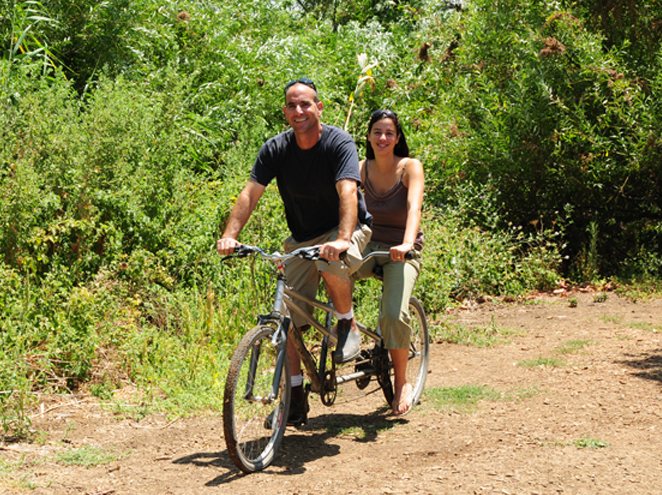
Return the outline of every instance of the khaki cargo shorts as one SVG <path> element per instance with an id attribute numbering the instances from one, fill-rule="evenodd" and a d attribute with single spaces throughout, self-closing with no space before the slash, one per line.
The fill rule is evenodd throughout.
<path id="1" fill-rule="evenodd" d="M 371 229 L 365 225 L 360 225 L 355 230 L 352 235 L 346 257 L 340 261 L 325 262 L 320 260 L 313 262 L 298 258 L 287 260 L 285 267 L 285 271 L 288 285 L 301 294 L 311 299 L 317 295 L 320 279 L 320 272 L 329 272 L 335 275 L 348 278 L 362 266 L 362 253 L 369 241 L 372 233 Z M 299 248 L 312 246 L 335 240 L 339 231 L 335 228 L 317 237 L 303 242 L 297 242 L 291 237 L 285 240 L 284 248 L 287 253 Z M 312 309 L 302 304 L 302 308 L 308 312 Z M 295 325 L 299 326 L 296 317 L 292 315 Z"/>

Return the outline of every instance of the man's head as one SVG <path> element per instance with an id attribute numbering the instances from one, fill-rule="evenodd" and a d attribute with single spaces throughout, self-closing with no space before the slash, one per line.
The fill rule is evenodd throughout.
<path id="1" fill-rule="evenodd" d="M 318 97 L 315 85 L 310 79 L 302 78 L 287 83 L 285 87 L 285 103 L 283 110 L 286 120 L 296 134 L 317 133 L 320 127 L 320 121 L 323 105 Z"/>
<path id="2" fill-rule="evenodd" d="M 312 80 L 308 78 L 304 77 L 292 80 L 287 83 L 284 88 L 284 95 L 287 100 L 287 94 L 289 89 L 293 86 L 297 84 L 302 84 L 314 90 L 315 96 L 316 101 L 318 101 L 317 89 L 315 84 Z"/>

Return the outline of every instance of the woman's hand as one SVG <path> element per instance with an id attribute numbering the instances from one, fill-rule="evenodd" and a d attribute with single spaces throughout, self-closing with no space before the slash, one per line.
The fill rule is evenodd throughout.
<path id="1" fill-rule="evenodd" d="M 394 246 L 390 248 L 390 256 L 392 261 L 397 262 L 403 262 L 407 253 L 414 249 L 413 243 L 402 243 L 402 244 Z"/>

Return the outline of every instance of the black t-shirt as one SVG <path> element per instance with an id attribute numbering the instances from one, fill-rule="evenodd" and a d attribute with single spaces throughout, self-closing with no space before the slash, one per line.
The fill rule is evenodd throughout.
<path id="1" fill-rule="evenodd" d="M 324 125 L 319 142 L 312 148 L 305 151 L 299 148 L 292 130 L 286 131 L 268 140 L 261 148 L 251 172 L 251 178 L 265 187 L 275 177 L 283 201 L 288 225 L 295 240 L 301 242 L 314 238 L 338 226 L 339 222 L 339 199 L 336 188 L 336 182 L 343 179 L 351 179 L 360 184 L 357 149 L 350 135 L 337 127 Z M 360 223 L 369 225 L 371 220 L 361 193 L 357 190 L 358 198 L 358 218 Z"/>

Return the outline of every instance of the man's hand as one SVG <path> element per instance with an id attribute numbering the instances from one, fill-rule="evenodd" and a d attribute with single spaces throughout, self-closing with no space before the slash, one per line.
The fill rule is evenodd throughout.
<path id="1" fill-rule="evenodd" d="M 334 240 L 321 245 L 320 250 L 320 256 L 328 261 L 335 261 L 339 260 L 341 254 L 349 249 L 350 245 L 349 241 L 343 240 Z"/>
<path id="2" fill-rule="evenodd" d="M 235 238 L 225 237 L 217 240 L 217 250 L 220 255 L 228 255 L 234 252 L 236 247 L 240 245 L 240 244 Z"/>

